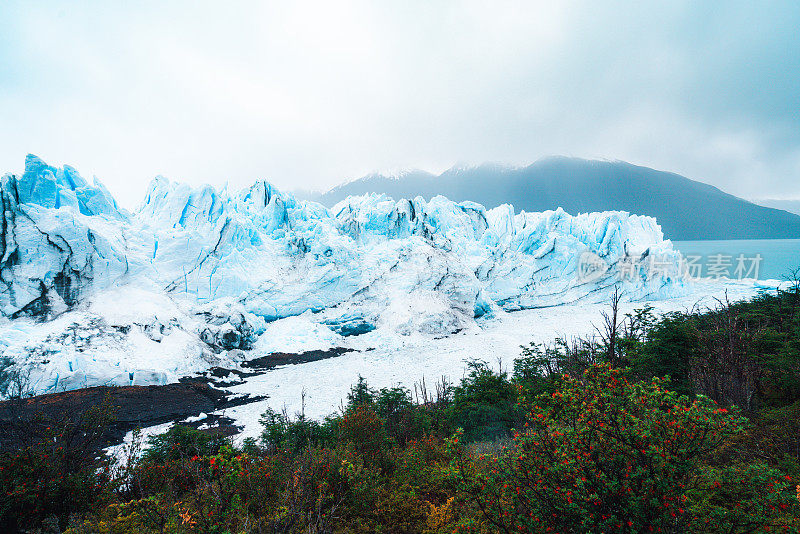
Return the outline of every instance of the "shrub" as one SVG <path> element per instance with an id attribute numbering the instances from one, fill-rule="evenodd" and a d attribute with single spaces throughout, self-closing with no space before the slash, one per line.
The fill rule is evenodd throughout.
<path id="1" fill-rule="evenodd" d="M 341 439 L 353 447 L 357 454 L 364 459 L 365 464 L 373 466 L 388 467 L 389 463 L 387 453 L 389 446 L 389 440 L 384 427 L 384 422 L 370 405 L 359 405 L 343 414 L 339 426 Z"/>
<path id="2" fill-rule="evenodd" d="M 433 424 L 429 416 L 429 411 L 423 406 L 414 405 L 412 401 L 410 391 L 403 387 L 381 388 L 375 399 L 375 409 L 378 415 L 385 421 L 385 425 L 388 436 L 401 445 L 412 439 L 419 439 L 432 431 Z"/>
<path id="3" fill-rule="evenodd" d="M 691 400 L 666 389 L 664 383 L 657 379 L 647 383 L 630 383 L 625 372 L 600 365 L 591 367 L 581 378 L 563 377 L 559 391 L 522 402 L 529 412 L 525 429 L 516 435 L 512 445 L 497 457 L 481 459 L 488 464 L 484 470 L 471 467 L 461 451 L 456 458 L 465 488 L 475 499 L 490 523 L 506 531 L 537 532 L 550 528 L 557 531 L 597 531 L 632 532 L 652 528 L 667 532 L 684 532 L 691 522 L 689 495 L 700 485 L 697 475 L 701 460 L 730 436 L 741 431 L 744 420 L 735 410 L 720 408 L 707 398 L 701 397 Z M 755 491 L 752 499 L 768 502 Z"/>
<path id="4" fill-rule="evenodd" d="M 98 451 L 102 436 L 113 417 L 113 411 L 105 402 L 69 419 L 47 422 L 43 419 L 35 421 L 28 428 L 27 443 L 15 451 L 7 450 L 0 454 L 0 532 L 10 532 L 38 527 L 47 518 L 55 518 L 61 529 L 65 527 L 70 516 L 84 514 L 107 501 L 113 488 L 107 459 Z"/>
<path id="5" fill-rule="evenodd" d="M 798 506 L 795 485 L 790 477 L 760 461 L 749 464 L 740 464 L 721 467 L 707 467 L 698 471 L 698 477 L 687 492 L 689 530 L 700 533 L 743 533 L 771 531 L 776 532 L 799 532 L 800 520 L 796 515 Z"/>
<path id="6" fill-rule="evenodd" d="M 521 413 L 516 404 L 518 390 L 508 379 L 507 373 L 501 370 L 496 373 L 483 361 L 473 361 L 468 363 L 469 372 L 454 389 L 453 403 L 449 410 L 451 423 L 454 428 L 463 428 L 464 438 L 471 441 L 480 440 L 491 440 L 510 435 L 511 429 L 521 422 Z"/>
<path id="7" fill-rule="evenodd" d="M 261 435 L 261 442 L 267 452 L 282 452 L 290 454 L 297 454 L 311 447 L 320 447 L 330 445 L 334 442 L 337 430 L 337 419 L 331 416 L 321 423 L 307 418 L 302 412 L 294 419 L 289 418 L 285 413 L 280 413 L 268 408 L 260 419 L 263 429 Z"/>
<path id="8" fill-rule="evenodd" d="M 230 439 L 218 432 L 197 430 L 190 426 L 177 424 L 173 426 L 165 433 L 149 437 L 147 448 L 143 451 L 142 460 L 146 463 L 164 463 L 168 461 L 195 456 L 207 456 L 217 454 L 223 445 L 230 444 Z"/>

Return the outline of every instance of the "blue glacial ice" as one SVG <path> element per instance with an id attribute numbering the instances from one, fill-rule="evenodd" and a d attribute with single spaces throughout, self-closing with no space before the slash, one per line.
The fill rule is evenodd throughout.
<path id="1" fill-rule="evenodd" d="M 262 180 L 239 192 L 180 184 L 159 176 L 151 182 L 143 202 L 131 213 L 124 211 L 96 178 L 91 185 L 69 166 L 55 168 L 29 154 L 23 175 L 6 174 L 2 179 L 2 253 L 0 257 L 0 347 L 4 357 L 37 370 L 37 392 L 105 383 L 160 383 L 219 363 L 235 364 L 259 346 L 272 346 L 262 338 L 271 322 L 290 317 L 306 317 L 326 340 L 378 331 L 400 335 L 447 336 L 498 313 L 570 303 L 603 301 L 617 284 L 629 300 L 662 299 L 686 294 L 692 287 L 680 272 L 680 258 L 653 218 L 614 212 L 569 215 L 560 209 L 539 213 L 516 212 L 509 204 L 490 209 L 471 202 L 455 203 L 443 197 L 394 200 L 380 194 L 348 198 L 329 210 L 318 203 L 299 201 Z M 656 274 L 643 268 L 619 281 L 624 261 L 632 257 L 658 257 L 661 267 Z M 587 254 L 602 265 L 597 276 L 580 276 L 581 260 Z"/>

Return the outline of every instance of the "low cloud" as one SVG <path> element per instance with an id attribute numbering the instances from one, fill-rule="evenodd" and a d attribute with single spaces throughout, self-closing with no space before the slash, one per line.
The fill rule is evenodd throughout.
<path id="1" fill-rule="evenodd" d="M 87 175 L 97 174 L 125 206 L 139 202 L 147 182 L 157 173 L 192 183 L 241 186 L 263 177 L 284 188 L 325 189 L 341 181 L 379 168 L 418 167 L 439 171 L 457 162 L 499 161 L 521 165 L 550 154 L 619 159 L 685 174 L 745 197 L 800 197 L 800 40 L 800 5 L 793 2 L 704 4 L 674 3 L 603 4 L 580 2 L 402 3 L 229 4 L 181 2 L 117 5 L 4 3 L 0 10 L 0 162 L 4 170 L 20 170 L 26 152 L 34 152 L 53 163 L 71 163 Z"/>

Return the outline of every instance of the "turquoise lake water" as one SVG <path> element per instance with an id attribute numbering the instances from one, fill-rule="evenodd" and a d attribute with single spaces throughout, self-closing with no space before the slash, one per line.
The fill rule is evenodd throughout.
<path id="1" fill-rule="evenodd" d="M 727 269 L 729 278 L 739 278 L 738 273 L 746 274 L 757 263 L 757 279 L 785 279 L 791 270 L 800 267 L 800 239 L 777 239 L 775 240 L 736 240 L 714 241 L 673 241 L 673 246 L 686 257 L 693 256 L 697 264 L 702 266 L 702 276 L 709 276 L 716 272 L 722 274 Z"/>

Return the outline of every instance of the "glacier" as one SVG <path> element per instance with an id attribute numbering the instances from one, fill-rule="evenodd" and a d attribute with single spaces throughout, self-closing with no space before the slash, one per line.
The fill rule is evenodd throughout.
<path id="1" fill-rule="evenodd" d="M 262 180 L 238 192 L 185 185 L 158 176 L 150 184 L 143 201 L 132 213 L 122 209 L 96 177 L 91 184 L 70 166 L 54 167 L 28 154 L 23 175 L 7 174 L 2 178 L 2 253 L 0 257 L 0 356 L 4 366 L 23 371 L 32 391 L 39 393 L 97 385 L 162 384 L 217 366 L 235 368 L 248 359 L 278 350 L 279 341 L 292 334 L 297 350 L 342 346 L 354 338 L 401 343 L 410 336 L 440 338 L 476 328 L 502 313 L 560 305 L 603 302 L 616 287 L 628 301 L 657 300 L 691 294 L 692 284 L 684 275 L 681 257 L 651 217 L 612 212 L 571 215 L 560 209 L 539 213 L 516 212 L 509 204 L 490 209 L 471 202 L 455 203 L 443 197 L 394 200 L 383 195 L 351 196 L 330 209 L 316 203 L 297 200 Z M 660 268 L 655 272 L 644 263 L 622 277 L 628 259 L 658 258 Z M 581 270 L 585 256 L 602 267 L 592 276 L 584 276 Z"/>

